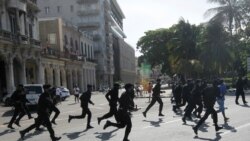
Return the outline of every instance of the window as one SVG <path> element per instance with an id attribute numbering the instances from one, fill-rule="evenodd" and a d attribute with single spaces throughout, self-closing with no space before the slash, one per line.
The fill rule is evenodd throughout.
<path id="1" fill-rule="evenodd" d="M 79 48 L 78 50 L 78 43 L 76 39 L 75 42 L 75 48 L 78 52 Z"/>
<path id="2" fill-rule="evenodd" d="M 82 55 L 84 55 L 83 42 L 81 42 L 81 51 Z"/>
<path id="3" fill-rule="evenodd" d="M 64 44 L 67 45 L 68 43 L 67 35 L 64 35 Z"/>
<path id="4" fill-rule="evenodd" d="M 45 7 L 45 14 L 49 14 L 50 12 L 50 8 L 49 7 Z"/>
<path id="5" fill-rule="evenodd" d="M 57 6 L 57 12 L 60 13 L 61 11 L 61 6 Z"/>
<path id="6" fill-rule="evenodd" d="M 48 35 L 48 40 L 49 44 L 56 44 L 56 34 L 55 33 L 51 33 L 49 34 Z"/>
<path id="7" fill-rule="evenodd" d="M 87 46 L 85 42 L 85 44 L 84 51 L 85 49 L 84 55 L 88 56 L 87 55 Z"/>
<path id="8" fill-rule="evenodd" d="M 73 12 L 74 12 L 74 6 L 72 4 L 70 7 L 70 11 Z"/>

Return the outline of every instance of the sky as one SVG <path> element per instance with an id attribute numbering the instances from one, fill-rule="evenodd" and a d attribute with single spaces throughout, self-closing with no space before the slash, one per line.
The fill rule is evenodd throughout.
<path id="1" fill-rule="evenodd" d="M 187 21 L 189 21 L 189 23 L 198 25 L 199 24 L 208 21 L 209 17 L 204 16 L 205 11 L 210 8 L 215 7 L 215 5 L 207 2 L 207 0 L 117 0 L 125 16 L 123 23 L 124 31 L 127 36 L 125 40 L 126 42 L 136 49 L 136 44 L 140 37 L 144 36 L 144 32 L 150 30 L 154 30 L 160 28 L 166 28 L 170 27 L 174 24 L 178 23 L 179 19 L 182 17 Z M 136 50 L 136 56 L 139 56 L 141 54 Z"/>

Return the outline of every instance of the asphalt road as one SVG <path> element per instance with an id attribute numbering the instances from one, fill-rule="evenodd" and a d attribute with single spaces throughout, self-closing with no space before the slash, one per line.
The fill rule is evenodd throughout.
<path id="1" fill-rule="evenodd" d="M 228 123 L 224 123 L 221 113 L 218 112 L 219 124 L 225 128 L 216 133 L 213 124 L 212 119 L 209 117 L 205 123 L 200 129 L 197 136 L 193 133 L 192 126 L 199 120 L 194 118 L 194 121 L 187 121 L 186 125 L 183 124 L 181 118 L 181 114 L 177 115 L 172 112 L 172 106 L 170 102 L 169 95 L 170 91 L 167 91 L 164 95 L 163 101 L 164 103 L 163 113 L 166 115 L 163 117 L 158 117 L 158 110 L 159 106 L 157 102 L 148 113 L 146 118 L 143 117 L 142 112 L 149 103 L 147 98 L 136 98 L 135 102 L 139 109 L 137 112 L 133 112 L 132 121 L 133 126 L 129 138 L 132 141 L 193 141 L 197 140 L 206 141 L 214 141 L 218 140 L 227 141 L 250 141 L 250 106 L 244 105 L 235 105 L 234 100 L 235 97 L 231 95 L 226 97 L 226 114 L 230 119 Z M 114 141 L 122 141 L 125 129 L 118 129 L 110 127 L 103 131 L 103 126 L 107 120 L 103 120 L 99 126 L 97 123 L 97 117 L 101 116 L 109 110 L 108 104 L 103 94 L 98 94 L 92 95 L 92 100 L 95 104 L 94 106 L 90 105 L 90 108 L 92 112 L 92 125 L 94 128 L 89 130 L 85 130 L 86 126 L 86 119 L 72 120 L 70 124 L 67 122 L 69 114 L 76 115 L 81 113 L 80 105 L 75 103 L 73 97 L 71 97 L 64 102 L 63 102 L 58 106 L 61 112 L 57 120 L 57 125 L 53 125 L 56 135 L 62 137 L 61 141 L 107 141 L 105 140 Z M 13 126 L 17 129 L 13 130 L 9 130 L 6 126 L 11 117 L 12 113 L 11 107 L 0 107 L 0 141 L 19 141 L 20 139 L 19 131 L 34 123 L 34 119 L 28 120 L 26 115 L 20 123 L 22 127 Z M 32 131 L 25 136 L 25 141 L 50 141 L 49 133 L 47 131 L 45 127 L 43 132 Z M 250 102 L 250 95 L 245 98 Z M 31 114 L 36 118 L 36 113 Z M 110 118 L 111 121 L 114 121 L 114 118 Z M 239 102 L 242 103 L 240 98 Z"/>

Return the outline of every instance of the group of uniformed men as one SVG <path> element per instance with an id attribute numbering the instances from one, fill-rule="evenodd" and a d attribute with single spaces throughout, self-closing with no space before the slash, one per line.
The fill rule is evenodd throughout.
<path id="1" fill-rule="evenodd" d="M 219 109 L 222 113 L 225 123 L 230 119 L 225 115 L 224 101 L 225 99 L 226 87 L 223 81 L 214 80 L 211 87 L 207 85 L 206 81 L 198 80 L 194 82 L 192 80 L 188 80 L 185 85 L 180 81 L 178 82 L 172 87 L 173 97 L 175 101 L 175 105 L 173 107 L 173 111 L 177 114 L 181 107 L 186 105 L 185 113 L 182 119 L 183 122 L 186 123 L 186 118 L 191 119 L 192 112 L 196 117 L 200 119 L 196 126 L 193 127 L 194 133 L 197 135 L 198 129 L 201 125 L 208 117 L 211 113 L 212 116 L 216 132 L 223 128 L 218 125 L 217 113 L 214 107 L 216 100 L 219 105 Z M 108 127 L 113 126 L 118 128 L 122 128 L 126 127 L 125 133 L 123 141 L 129 141 L 128 137 L 132 127 L 131 116 L 130 111 L 134 109 L 134 105 L 133 98 L 135 97 L 134 90 L 134 85 L 130 84 L 125 84 L 125 91 L 119 98 L 119 84 L 114 84 L 114 87 L 106 94 L 106 98 L 109 103 L 110 107 L 110 111 L 106 114 L 101 117 L 97 117 L 98 125 L 103 120 L 114 116 L 116 120 L 116 124 L 108 120 L 107 120 L 103 128 L 104 130 Z M 56 124 L 55 120 L 58 116 L 60 112 L 56 106 L 56 102 L 54 99 L 55 96 L 53 91 L 51 91 L 51 85 L 43 85 L 44 93 L 40 97 L 38 103 L 37 113 L 38 115 L 36 119 L 34 124 L 24 130 L 20 131 L 21 138 L 24 139 L 26 133 L 33 129 L 40 130 L 39 126 L 44 125 L 48 129 L 52 141 L 56 141 L 61 139 L 61 137 L 56 137 L 53 129 L 51 123 Z M 14 123 L 18 126 L 20 126 L 19 122 L 22 117 L 27 113 L 30 119 L 32 118 L 25 104 L 27 101 L 24 90 L 23 85 L 19 85 L 17 89 L 13 94 L 11 98 L 14 102 L 14 106 L 15 110 L 12 118 L 7 127 L 13 129 L 12 124 Z M 72 119 L 81 119 L 88 115 L 87 121 L 87 125 L 86 129 L 94 128 L 90 124 L 92 115 L 87 103 L 94 104 L 91 100 L 92 85 L 87 85 L 87 91 L 83 93 L 80 97 L 82 112 L 82 114 L 77 116 L 69 115 L 68 122 L 70 123 Z M 163 108 L 163 103 L 160 95 L 161 91 L 161 80 L 157 78 L 157 83 L 153 89 L 152 100 L 144 112 L 142 112 L 143 116 L 145 117 L 150 108 L 157 102 L 160 104 L 159 109 L 159 116 L 164 116 L 162 112 Z M 238 104 L 238 98 L 241 94 L 244 104 L 246 104 L 243 88 L 244 83 L 240 76 L 236 86 L 236 104 Z M 52 111 L 56 113 L 53 118 L 50 122 L 50 116 Z M 204 108 L 206 108 L 205 114 L 201 118 L 201 114 Z"/>

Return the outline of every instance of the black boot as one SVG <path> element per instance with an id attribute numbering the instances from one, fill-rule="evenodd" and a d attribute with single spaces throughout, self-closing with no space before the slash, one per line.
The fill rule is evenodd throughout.
<path id="1" fill-rule="evenodd" d="M 57 141 L 61 139 L 61 137 L 57 137 L 53 136 L 52 138 L 51 136 L 52 141 Z"/>

